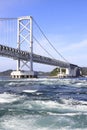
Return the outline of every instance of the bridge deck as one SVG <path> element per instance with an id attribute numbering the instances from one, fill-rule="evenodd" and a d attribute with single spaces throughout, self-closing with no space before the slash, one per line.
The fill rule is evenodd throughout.
<path id="1" fill-rule="evenodd" d="M 20 59 L 20 60 L 29 61 L 30 59 L 30 53 L 25 51 L 20 50 L 10 47 L 2 45 L 0 45 L 0 55 L 6 57 L 11 58 L 15 60 Z M 39 63 L 50 65 L 57 66 L 65 68 L 69 68 L 70 66 L 70 64 L 59 60 L 53 59 L 46 57 L 35 54 L 33 54 L 33 61 Z"/>

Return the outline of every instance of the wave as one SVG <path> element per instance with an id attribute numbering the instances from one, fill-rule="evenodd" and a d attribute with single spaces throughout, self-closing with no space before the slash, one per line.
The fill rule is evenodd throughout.
<path id="1" fill-rule="evenodd" d="M 87 87 L 87 80 L 81 80 L 77 78 L 75 79 L 57 79 L 59 78 L 53 79 L 44 78 L 41 78 L 37 79 L 10 79 L 0 80 L 0 83 L 1 85 L 3 80 L 3 84 L 7 84 L 4 86 L 8 85 L 6 86 L 16 86 L 14 87 L 19 86 L 23 86 L 24 85 L 25 86 L 32 85 L 36 84 L 34 85 L 42 85 L 40 84 L 45 85 L 63 85 L 75 87 Z"/>
<path id="2" fill-rule="evenodd" d="M 22 97 L 22 100 L 21 97 L 13 94 L 3 93 L 4 94 L 0 94 L 0 100 L 3 99 L 8 102 L 7 103 L 13 103 L 7 107 L 9 111 L 0 118 L 0 129 L 13 130 L 17 130 L 15 129 L 22 130 L 59 130 L 57 129 L 66 130 L 73 130 L 74 127 L 74 130 L 82 130 L 80 129 L 86 130 L 85 127 L 85 126 L 87 122 L 86 116 L 87 118 L 87 103 L 83 101 L 79 101 L 71 99 L 72 100 L 64 99 L 59 99 L 59 101 L 50 101 L 34 100 L 30 100 L 25 98 L 27 97 Z M 22 101 L 15 104 L 14 103 L 15 101 L 19 101 L 20 100 Z M 7 102 L 3 102 L 5 103 Z M 6 110 L 6 107 L 5 108 Z"/>
<path id="3" fill-rule="evenodd" d="M 11 79 L 9 80 L 4 80 L 4 82 L 0 81 L 0 92 L 4 91 L 4 93 L 0 93 L 0 130 L 17 130 L 15 129 L 22 130 L 59 130 L 57 129 L 66 130 L 86 130 L 87 122 L 87 102 L 83 99 L 83 95 L 87 96 L 86 95 L 86 94 L 82 93 L 86 91 L 87 84 L 87 80 L 73 79 L 22 79 Z M 83 101 L 78 99 L 79 95 L 80 95 L 83 100 Z M 57 97 L 56 93 L 57 94 L 59 95 Z"/>
<path id="4" fill-rule="evenodd" d="M 22 98 L 14 94 L 10 94 L 5 92 L 5 93 L 0 94 L 0 104 L 5 103 L 10 103 L 20 100 L 18 99 Z"/>
<path id="5" fill-rule="evenodd" d="M 76 119 L 71 117 L 58 115 L 57 116 L 53 115 L 46 116 L 34 115 L 35 116 L 31 115 L 23 114 L 24 115 L 19 116 L 21 115 L 12 115 L 8 116 L 8 115 L 3 116 L 0 120 L 0 129 L 3 130 L 1 129 L 12 130 L 18 130 L 16 129 L 21 130 L 59 130 L 57 129 L 66 130 L 85 130 L 87 129 L 85 125 L 86 125 L 86 123 L 87 119 L 86 122 L 84 118 L 82 122 L 81 119 L 82 118 L 81 115 L 78 119 L 78 114 Z"/>
<path id="6" fill-rule="evenodd" d="M 87 104 L 86 102 L 70 100 L 69 101 L 64 99 L 60 99 L 62 100 L 58 102 L 56 101 L 50 101 L 34 100 L 28 100 L 28 99 L 23 102 L 18 104 L 16 104 L 16 107 L 20 109 L 21 110 L 31 111 L 28 113 L 32 112 L 31 113 L 38 114 L 42 115 L 43 113 L 44 115 L 49 113 L 53 114 L 52 113 L 56 115 L 60 115 L 64 114 L 66 115 L 71 114 L 69 115 L 74 114 L 72 115 L 77 114 L 79 114 L 77 115 L 84 113 L 82 114 L 86 114 L 87 112 Z"/>

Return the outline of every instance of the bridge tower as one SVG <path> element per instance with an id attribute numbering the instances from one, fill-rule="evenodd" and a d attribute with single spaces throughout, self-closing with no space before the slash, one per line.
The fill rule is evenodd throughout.
<path id="1" fill-rule="evenodd" d="M 36 72 L 33 71 L 33 56 L 32 58 L 33 52 L 33 18 L 30 16 L 24 16 L 26 17 L 22 17 L 18 18 L 17 33 L 17 48 L 19 52 L 21 49 L 23 50 L 25 46 L 26 50 L 24 50 L 30 53 L 30 65 L 28 64 L 29 62 L 27 61 L 21 61 L 19 58 L 17 61 L 17 70 L 12 72 L 11 75 L 13 78 L 29 78 L 36 77 L 37 73 L 36 75 Z M 21 69 L 25 66 L 29 68 L 27 69 L 30 71 L 25 71 Z M 27 49 L 26 47 L 27 45 Z"/>

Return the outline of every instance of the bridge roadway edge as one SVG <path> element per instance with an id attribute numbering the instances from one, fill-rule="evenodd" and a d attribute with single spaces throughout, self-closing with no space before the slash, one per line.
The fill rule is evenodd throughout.
<path id="1" fill-rule="evenodd" d="M 6 57 L 11 58 L 15 60 L 19 60 L 18 59 L 26 61 L 30 61 L 30 53 L 26 51 L 19 50 L 14 48 L 3 45 L 0 45 L 0 55 Z M 33 54 L 33 62 L 44 64 L 55 66 L 57 66 L 58 68 L 58 66 L 62 68 L 75 68 L 79 66 L 73 64 L 67 63 L 63 61 L 58 60 L 49 58 L 49 57 L 42 56 L 35 54 Z M 13 77 L 18 77 L 19 75 L 20 79 L 22 77 L 37 77 L 37 76 L 36 72 L 32 71 L 34 72 L 27 71 L 29 72 L 17 71 L 16 71 L 11 74 L 12 76 L 15 75 L 17 75 Z"/>

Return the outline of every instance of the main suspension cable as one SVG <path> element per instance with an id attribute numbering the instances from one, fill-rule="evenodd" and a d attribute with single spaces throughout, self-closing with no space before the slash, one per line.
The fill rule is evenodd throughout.
<path id="1" fill-rule="evenodd" d="M 61 58 L 65 60 L 65 61 L 69 63 L 64 57 L 65 56 L 61 56 L 63 55 L 58 51 L 57 50 L 49 40 L 40 27 L 34 19 L 33 20 L 34 22 L 41 32 L 42 34 L 48 42 L 53 49 L 55 50 L 58 55 L 60 55 Z"/>
<path id="2" fill-rule="evenodd" d="M 55 59 L 47 50 L 43 47 L 37 39 L 33 36 L 34 39 L 45 52 L 52 58 Z"/>

